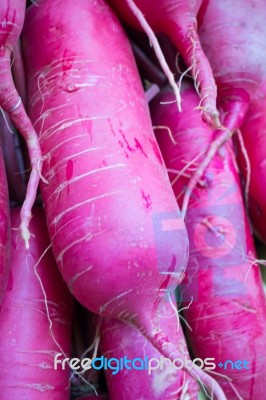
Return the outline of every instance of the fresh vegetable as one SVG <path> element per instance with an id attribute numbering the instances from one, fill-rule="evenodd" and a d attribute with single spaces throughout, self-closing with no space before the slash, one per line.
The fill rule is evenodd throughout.
<path id="1" fill-rule="evenodd" d="M 8 199 L 8 192 L 7 181 L 2 150 L 1 141 L 1 136 L 0 138 L 0 306 L 2 302 L 5 294 L 8 279 L 10 264 L 10 242 L 11 238 L 10 223 L 10 219 Z"/>
<path id="2" fill-rule="evenodd" d="M 150 27 L 156 32 L 161 32 L 166 34 L 172 41 L 183 58 L 193 77 L 200 94 L 201 101 L 197 104 L 201 109 L 205 120 L 217 127 L 220 125 L 216 102 L 217 91 L 210 64 L 203 51 L 201 45 L 197 32 L 197 23 L 196 16 L 201 6 L 202 0 L 188 1 L 190 0 L 158 0 L 110 0 L 109 2 L 114 6 L 119 15 L 121 15 L 124 21 L 137 29 L 141 29 L 145 30 L 151 40 L 152 39 L 150 30 L 145 26 L 145 19 Z"/>
<path id="3" fill-rule="evenodd" d="M 265 56 L 266 52 L 264 15 L 266 3 L 262 0 L 246 1 L 244 8 L 242 0 L 204 0 L 198 16 L 200 42 L 210 62 L 217 85 L 218 92 L 217 97 L 218 107 L 221 115 L 222 131 L 210 144 L 200 165 L 192 176 L 187 188 L 182 205 L 182 215 L 185 215 L 191 194 L 201 178 L 204 172 L 219 149 L 233 134 L 235 130 L 239 128 L 247 111 L 251 99 L 265 74 Z"/>
<path id="4" fill-rule="evenodd" d="M 12 73 L 14 81 L 15 86 L 21 99 L 24 106 L 25 108 L 27 104 L 27 97 L 26 82 L 25 75 L 24 64 L 22 56 L 22 52 L 20 40 L 19 39 L 14 47 L 14 53 L 12 61 Z"/>
<path id="5" fill-rule="evenodd" d="M 97 314 L 132 322 L 166 357 L 177 358 L 180 354 L 175 345 L 160 331 L 156 320 L 157 308 L 169 290 L 174 288 L 180 280 L 186 264 L 188 247 L 187 236 L 153 132 L 146 102 L 129 43 L 118 21 L 107 5 L 100 0 L 77 0 L 73 9 L 71 0 L 47 0 L 31 6 L 28 10 L 23 33 L 23 44 L 27 74 L 30 118 L 38 133 L 44 160 L 43 176 L 49 183 L 42 186 L 42 193 L 53 250 L 60 270 L 73 295 L 86 307 Z M 191 370 L 221 399 L 225 398 L 218 385 L 199 368 Z"/>
<path id="6" fill-rule="evenodd" d="M 203 4 L 199 16 L 199 35 L 202 46 L 210 62 L 216 82 L 218 90 L 218 104 L 222 113 L 221 121 L 224 126 L 232 134 L 242 123 L 251 99 L 266 73 L 266 45 L 265 41 L 266 29 L 264 18 L 266 11 L 266 4 L 264 0 L 250 0 L 246 1 L 244 6 L 242 0 L 203 0 Z"/>
<path id="7" fill-rule="evenodd" d="M 26 113 L 20 97 L 14 85 L 10 65 L 14 48 L 16 47 L 23 25 L 25 14 L 26 4 L 26 0 L 1 0 L 0 7 L 0 106 L 10 117 L 14 125 L 26 141 L 30 157 L 32 169 L 28 185 L 26 198 L 21 209 L 21 224 L 20 229 L 27 247 L 29 247 L 29 240 L 30 234 L 28 229 L 31 216 L 31 209 L 35 199 L 42 165 L 42 159 L 39 145 L 37 135 Z"/>
<path id="8" fill-rule="evenodd" d="M 190 254 L 186 278 L 180 286 L 181 297 L 185 303 L 192 302 L 184 311 L 184 316 L 191 329 L 189 336 L 194 355 L 203 359 L 207 357 L 215 357 L 216 373 L 223 374 L 216 377 L 229 400 L 242 399 L 248 400 L 263 399 L 265 389 L 264 368 L 266 360 L 265 350 L 266 342 L 266 302 L 259 267 L 253 260 L 256 258 L 249 225 L 246 217 L 237 168 L 231 140 L 216 154 L 191 197 L 186 217 L 186 221 L 190 242 Z M 212 132 L 201 120 L 200 114 L 195 109 L 197 102 L 197 95 L 193 88 L 188 88 L 182 93 L 183 101 L 183 112 L 179 115 L 171 102 L 174 97 L 169 88 L 154 100 L 151 110 L 154 125 L 166 126 L 171 130 L 176 146 L 166 132 L 156 130 L 157 137 L 169 174 L 177 200 L 181 203 L 190 177 L 201 162 L 205 150 L 215 138 L 218 132 Z"/>
<path id="9" fill-rule="evenodd" d="M 107 380 L 109 396 L 110 400 L 114 400 L 118 399 L 125 400 L 135 399 L 150 400 L 159 400 L 196 399 L 199 391 L 199 387 L 194 379 L 186 373 L 180 368 L 181 362 L 176 361 L 176 368 L 167 361 L 163 362 L 160 354 L 143 336 L 136 328 L 124 322 L 111 319 L 103 319 L 100 330 L 101 338 L 100 345 L 103 356 L 110 360 L 114 358 L 119 360 L 125 357 L 131 361 L 130 365 L 125 366 L 117 372 L 116 368 L 117 364 L 113 363 L 112 369 L 108 368 L 105 372 Z M 180 352 L 182 360 L 186 359 L 191 363 L 181 326 L 177 327 L 176 323 L 178 318 L 177 312 L 168 301 L 162 304 L 158 313 L 159 324 L 170 340 L 175 343 Z M 145 367 L 144 360 L 150 359 L 151 370 L 149 370 L 148 361 Z M 137 358 L 137 360 L 132 367 L 132 361 Z"/>
<path id="10" fill-rule="evenodd" d="M 33 217 L 31 226 L 32 234 L 30 245 L 30 250 L 26 250 L 18 229 L 20 222 L 20 209 L 11 209 L 12 235 L 11 269 L 6 296 L 0 308 L 0 324 L 1 328 L 0 345 L 0 380 L 1 400 L 19 399 L 36 400 L 64 400 L 69 398 L 69 379 L 70 373 L 69 368 L 54 370 L 54 354 L 63 352 L 69 356 L 71 335 L 71 325 L 72 299 L 58 271 L 51 251 L 49 247 L 49 241 L 44 213 L 40 210 L 34 209 Z"/>
<path id="11" fill-rule="evenodd" d="M 265 162 L 266 154 L 266 115 L 265 111 L 266 103 L 266 80 L 261 86 L 254 97 L 241 128 L 243 143 L 238 142 L 238 159 L 239 165 L 244 177 L 246 188 L 246 192 L 248 200 L 249 212 L 254 229 L 256 233 L 265 244 L 266 240 L 266 197 L 264 185 L 266 174 L 266 166 Z"/>

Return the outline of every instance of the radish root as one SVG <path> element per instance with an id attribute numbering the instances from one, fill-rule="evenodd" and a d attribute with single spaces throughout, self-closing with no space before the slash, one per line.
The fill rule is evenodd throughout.
<path id="1" fill-rule="evenodd" d="M 174 92 L 176 99 L 178 110 L 181 111 L 181 98 L 180 91 L 179 87 L 176 82 L 174 76 L 169 67 L 163 54 L 159 43 L 157 38 L 155 34 L 148 23 L 140 9 L 137 6 L 133 0 L 126 0 L 127 3 L 130 9 L 137 19 L 143 30 L 147 35 L 153 48 L 157 58 L 160 64 L 162 69 L 166 76 Z"/>

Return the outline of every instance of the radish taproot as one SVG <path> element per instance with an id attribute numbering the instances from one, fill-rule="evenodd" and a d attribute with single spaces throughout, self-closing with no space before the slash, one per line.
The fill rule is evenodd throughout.
<path id="1" fill-rule="evenodd" d="M 20 229 L 27 248 L 29 247 L 30 232 L 29 231 L 29 225 L 31 217 L 31 209 L 34 203 L 41 172 L 42 164 L 42 158 L 37 135 L 29 119 L 13 81 L 10 64 L 14 49 L 17 45 L 22 28 L 25 16 L 26 4 L 26 0 L 1 0 L 0 7 L 0 106 L 10 117 L 14 125 L 26 141 L 30 157 L 32 170 L 30 176 L 27 189 L 27 194 L 21 209 L 21 224 Z"/>
<path id="2" fill-rule="evenodd" d="M 203 118 L 215 127 L 220 126 L 216 102 L 217 91 L 210 64 L 203 51 L 201 45 L 197 32 L 197 21 L 196 16 L 201 6 L 202 0 L 197 0 L 193 1 L 187 0 L 121 0 L 109 0 L 123 20 L 135 28 L 145 30 L 149 37 L 151 36 L 150 30 L 146 30 L 145 19 L 150 27 L 156 32 L 160 32 L 166 34 L 175 45 L 190 70 L 200 94 L 201 101 L 198 105 L 202 111 Z"/>
<path id="3" fill-rule="evenodd" d="M 29 115 L 38 133 L 44 160 L 43 176 L 49 183 L 42 186 L 42 193 L 53 250 L 59 267 L 68 286 L 79 302 L 96 314 L 129 321 L 139 328 L 164 356 L 174 358 L 180 355 L 175 343 L 171 343 L 157 326 L 156 317 L 159 303 L 165 300 L 165 295 L 179 283 L 187 262 L 188 242 L 184 223 L 181 218 L 153 132 L 147 105 L 130 46 L 123 29 L 107 4 L 100 0 L 77 0 L 74 8 L 71 0 L 45 0 L 33 5 L 28 9 L 23 34 L 23 47 L 25 55 L 29 102 Z M 195 366 L 192 371 L 216 394 L 218 399 L 224 399 L 224 395 L 216 382 Z M 36 50 L 41 56 L 36 58 Z"/>
<path id="4" fill-rule="evenodd" d="M 185 279 L 179 289 L 185 303 L 192 301 L 191 305 L 184 310 L 184 317 L 191 328 L 190 341 L 194 355 L 203 359 L 210 357 L 215 358 L 216 366 L 215 372 L 224 375 L 216 376 L 229 400 L 243 399 L 256 400 L 264 397 L 265 376 L 263 367 L 266 361 L 265 351 L 266 341 L 266 303 L 260 271 L 254 261 L 256 256 L 249 226 L 246 215 L 239 178 L 233 151 L 232 141 L 230 141 L 216 154 L 191 197 L 186 217 L 186 221 L 190 242 L 190 255 Z M 172 183 L 177 199 L 181 204 L 189 179 L 204 156 L 204 151 L 217 134 L 209 129 L 202 121 L 199 113 L 195 109 L 198 99 L 193 87 L 182 91 L 183 109 L 182 115 L 176 112 L 171 102 L 174 97 L 169 88 L 154 100 L 151 109 L 154 124 L 169 127 L 176 143 L 175 146 L 165 131 L 156 130 L 157 137 Z"/>
<path id="5" fill-rule="evenodd" d="M 69 356 L 71 340 L 71 330 L 72 298 L 57 268 L 52 252 L 49 248 L 49 239 L 44 214 L 41 209 L 33 208 L 33 217 L 31 225 L 32 236 L 30 244 L 30 250 L 26 249 L 18 229 L 20 222 L 20 208 L 11 209 L 12 236 L 11 269 L 6 295 L 0 309 L 0 324 L 1 328 L 0 345 L 0 378 L 1 400 L 19 399 L 36 400 L 64 400 L 69 397 L 69 383 L 70 371 L 66 366 L 65 370 L 54 370 L 54 354 L 63 352 Z"/>
<path id="6" fill-rule="evenodd" d="M 106 358 L 110 360 L 114 358 L 118 360 L 126 358 L 131 361 L 118 371 L 119 365 L 116 363 L 105 371 L 107 382 L 109 396 L 110 400 L 114 400 L 118 399 L 123 400 L 137 399 L 150 400 L 165 399 L 169 400 L 186 399 L 196 399 L 199 392 L 199 387 L 194 379 L 189 375 L 181 370 L 181 366 L 183 361 L 191 362 L 181 326 L 177 327 L 176 321 L 178 317 L 176 311 L 168 301 L 160 306 L 158 313 L 158 319 L 162 330 L 167 334 L 169 339 L 175 343 L 181 354 L 182 360 L 176 360 L 175 367 L 161 357 L 161 355 L 143 336 L 136 328 L 122 321 L 103 318 L 100 328 L 100 342 L 101 354 Z"/>

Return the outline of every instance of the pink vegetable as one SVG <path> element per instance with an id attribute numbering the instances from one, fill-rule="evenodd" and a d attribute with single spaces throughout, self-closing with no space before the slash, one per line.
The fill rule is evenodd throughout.
<path id="1" fill-rule="evenodd" d="M 186 218 L 190 242 L 190 254 L 187 272 L 187 278 L 180 287 L 184 302 L 193 302 L 184 312 L 184 317 L 192 329 L 190 340 L 195 357 L 215 357 L 216 372 L 231 378 L 231 383 L 222 377 L 217 378 L 229 400 L 241 399 L 236 394 L 236 389 L 244 400 L 262 399 L 265 395 L 265 376 L 264 369 L 266 361 L 266 302 L 259 267 L 254 263 L 255 253 L 250 230 L 246 217 L 237 170 L 235 164 L 231 140 L 220 151 L 213 159 L 194 192 L 190 200 Z M 156 99 L 152 106 L 153 123 L 168 126 L 171 130 L 176 144 L 175 146 L 165 131 L 156 131 L 158 139 L 178 201 L 182 203 L 182 197 L 191 174 L 201 161 L 204 152 L 218 132 L 211 132 L 207 126 L 202 123 L 200 115 L 195 109 L 197 102 L 197 94 L 190 88 L 183 91 L 183 113 L 178 115 L 173 104 L 160 104 L 160 102 L 169 102 L 174 99 L 171 91 L 167 90 Z M 232 369 L 232 363 L 225 364 L 226 360 L 239 361 L 238 368 Z M 244 366 L 244 360 L 248 362 L 248 370 Z"/>
<path id="2" fill-rule="evenodd" d="M 7 181 L 2 150 L 1 141 L 0 139 L 0 306 L 2 302 L 5 294 L 8 279 L 10 259 L 10 233 L 11 235 L 10 226 L 10 220 L 8 198 L 8 192 Z"/>
<path id="3" fill-rule="evenodd" d="M 28 147 L 32 169 L 27 190 L 27 195 L 21 210 L 21 224 L 20 228 L 27 247 L 30 235 L 28 229 L 31 216 L 31 209 L 34 202 L 39 181 L 42 162 L 41 153 L 38 141 L 37 135 L 26 113 L 21 100 L 14 85 L 12 76 L 10 63 L 13 50 L 16 46 L 22 29 L 25 15 L 26 0 L 1 0 L 0 5 L 0 106 L 10 117 L 14 125 L 26 141 Z"/>
<path id="4" fill-rule="evenodd" d="M 107 369 L 105 372 L 107 380 L 109 396 L 110 400 L 133 400 L 137 399 L 148 400 L 161 400 L 196 399 L 199 391 L 199 388 L 195 380 L 181 370 L 176 369 L 167 362 L 160 368 L 151 370 L 149 374 L 147 369 L 141 370 L 133 369 L 129 370 L 125 368 L 115 374 L 115 370 Z M 102 355 L 108 359 L 115 358 L 119 359 L 125 356 L 130 360 L 137 358 L 144 360 L 146 356 L 150 360 L 154 358 L 160 361 L 161 355 L 141 334 L 137 329 L 124 322 L 111 319 L 103 319 L 101 326 L 101 340 L 100 344 Z M 190 360 L 183 333 L 181 326 L 178 328 L 176 323 L 178 316 L 168 301 L 161 305 L 158 315 L 160 327 L 167 334 L 169 339 L 177 346 L 183 359 Z M 141 361 L 136 362 L 137 367 L 141 367 Z M 156 366 L 155 359 L 152 363 L 152 368 Z M 180 367 L 180 362 L 177 361 L 176 366 Z"/>
<path id="5" fill-rule="evenodd" d="M 244 5 L 242 0 L 204 0 L 198 17 L 199 23 L 199 34 L 202 46 L 210 62 L 217 85 L 218 91 L 218 107 L 220 111 L 223 129 L 209 145 L 206 149 L 206 154 L 199 167 L 193 175 L 189 183 L 182 207 L 182 216 L 186 211 L 188 202 L 193 190 L 218 150 L 231 137 L 235 130 L 239 128 L 242 122 L 249 105 L 250 100 L 265 75 L 266 53 L 265 37 L 266 33 L 264 18 L 266 11 L 266 4 L 264 0 L 247 0 Z"/>
<path id="6" fill-rule="evenodd" d="M 18 231 L 19 223 L 19 209 L 11 209 L 12 237 L 11 271 L 6 295 L 0 310 L 0 324 L 1 328 L 0 345 L 0 380 L 1 400 L 19 399 L 36 400 L 66 400 L 69 396 L 69 378 L 70 372 L 67 367 L 64 371 L 54 369 L 54 355 L 63 351 L 68 354 L 70 350 L 72 301 L 68 291 L 57 269 L 51 250 L 47 250 L 49 242 L 44 214 L 41 210 L 34 209 L 31 229 L 34 235 L 31 239 L 30 250 L 26 250 Z M 49 311 L 49 321 L 47 311 Z"/>
<path id="7" fill-rule="evenodd" d="M 196 1 L 187 0 L 109 0 L 110 3 L 114 5 L 116 10 L 122 17 L 124 21 L 137 29 L 145 29 L 144 25 L 140 23 L 140 13 L 136 13 L 136 5 L 143 14 L 151 28 L 156 32 L 161 32 L 166 34 L 172 41 L 190 69 L 200 93 L 201 100 L 200 104 L 204 118 L 215 126 L 219 126 L 218 112 L 216 106 L 216 86 L 208 60 L 203 52 L 197 32 L 197 23 L 196 16 L 203 0 L 194 0 Z"/>
<path id="8" fill-rule="evenodd" d="M 265 41 L 266 29 L 265 21 L 266 9 L 266 2 L 263 0 L 248 0 L 243 4 L 243 0 L 203 0 L 203 4 L 199 17 L 199 34 L 202 46 L 210 62 L 216 82 L 218 90 L 218 103 L 224 114 L 221 119 L 224 126 L 229 129 L 232 134 L 239 127 L 242 122 L 252 96 L 266 74 L 266 45 Z"/>
<path id="9" fill-rule="evenodd" d="M 18 40 L 14 48 L 14 54 L 12 62 L 12 73 L 14 81 L 15 86 L 21 98 L 23 104 L 25 108 L 27 104 L 27 94 L 26 85 L 25 74 L 24 63 L 22 57 L 22 52 L 20 40 Z"/>
<path id="10" fill-rule="evenodd" d="M 239 165 L 244 176 L 247 187 L 249 200 L 248 201 L 250 217 L 256 233 L 265 244 L 266 240 L 266 196 L 264 183 L 266 175 L 266 165 L 265 161 L 266 155 L 266 115 L 265 111 L 266 105 L 266 82 L 264 82 L 256 94 L 247 113 L 245 120 L 241 127 L 241 131 L 243 138 L 244 146 L 248 156 L 249 162 L 248 166 L 241 145 L 238 146 L 239 150 L 238 149 L 239 158 L 238 156 Z"/>
<path id="11" fill-rule="evenodd" d="M 132 321 L 164 355 L 174 357 L 180 354 L 176 348 L 158 328 L 156 321 L 157 308 L 168 290 L 176 286 L 186 265 L 188 245 L 186 233 L 152 129 L 149 113 L 129 43 L 119 23 L 107 5 L 100 0 L 77 0 L 74 8 L 71 0 L 46 0 L 30 7 L 27 14 L 23 36 L 23 42 L 27 73 L 30 117 L 39 134 L 40 143 L 45 160 L 43 173 L 49 184 L 41 186 L 50 236 L 57 262 L 64 278 L 74 296 L 87 308 L 99 315 Z M 201 379 L 223 399 L 220 388 L 201 371 L 195 368 Z"/>

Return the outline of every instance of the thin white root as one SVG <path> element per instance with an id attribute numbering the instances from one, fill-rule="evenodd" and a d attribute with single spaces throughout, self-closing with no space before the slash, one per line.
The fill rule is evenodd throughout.
<path id="1" fill-rule="evenodd" d="M 25 242 L 25 246 L 28 251 L 29 248 L 29 243 L 30 237 L 31 235 L 26 223 L 23 221 L 20 226 L 21 235 L 24 242 Z"/>
<path id="2" fill-rule="evenodd" d="M 49 180 L 46 180 L 42 174 L 42 166 L 44 158 L 44 156 L 42 160 L 38 160 L 37 166 L 38 172 L 39 175 L 42 182 L 46 184 L 50 183 L 47 181 Z"/>
<path id="3" fill-rule="evenodd" d="M 247 174 L 245 186 L 245 199 L 247 211 L 249 208 L 249 193 L 251 177 L 251 166 L 248 154 L 246 149 L 241 131 L 238 128 L 237 133 L 238 137 L 242 153 L 246 163 L 246 168 Z"/>
<path id="4" fill-rule="evenodd" d="M 133 0 L 126 0 L 127 3 L 130 9 L 137 19 L 143 30 L 147 35 L 154 49 L 154 51 L 163 71 L 165 74 L 174 92 L 176 99 L 178 110 L 181 111 L 181 97 L 179 88 L 171 71 L 167 63 L 156 36 L 141 11 L 137 6 Z"/>
<path id="5" fill-rule="evenodd" d="M 9 125 L 8 121 L 6 117 L 6 115 L 3 109 L 0 107 L 0 112 L 1 110 L 2 115 L 7 127 L 8 131 L 13 135 L 14 133 L 12 129 Z"/>
<path id="6" fill-rule="evenodd" d="M 196 170 L 188 184 L 186 191 L 183 198 L 183 202 L 181 212 L 182 217 L 185 218 L 186 213 L 191 195 L 202 176 L 211 162 L 213 158 L 221 147 L 232 137 L 233 133 L 227 129 L 222 127 L 218 129 L 224 132 L 214 140 L 210 145 L 207 151 L 204 159 L 197 170 Z"/>
<path id="7" fill-rule="evenodd" d="M 160 126 L 153 126 L 154 131 L 156 129 L 162 129 L 167 130 L 168 133 L 171 140 L 174 145 L 178 144 L 177 143 L 174 138 L 174 137 L 170 128 L 166 126 L 162 126 L 158 125 Z"/>
<path id="8" fill-rule="evenodd" d="M 37 268 L 42 260 L 46 254 L 50 249 L 51 249 L 52 245 L 51 243 L 44 251 L 34 266 L 34 272 L 38 280 L 44 297 L 44 301 L 46 313 L 49 325 L 49 331 L 52 338 L 56 346 L 60 352 L 65 357 L 63 358 L 67 358 L 67 355 L 56 338 L 53 331 L 53 324 L 51 316 L 49 309 L 48 301 L 44 286 L 40 276 L 37 270 Z M 76 371 L 72 371 L 72 376 L 77 374 L 79 378 L 86 384 L 93 388 L 94 391 L 97 396 L 98 394 L 96 390 L 93 385 L 84 378 L 81 373 L 75 370 Z M 68 360 L 67 363 L 70 369 L 71 369 L 69 362 Z M 71 378 L 70 376 L 70 380 L 71 382 Z"/>

